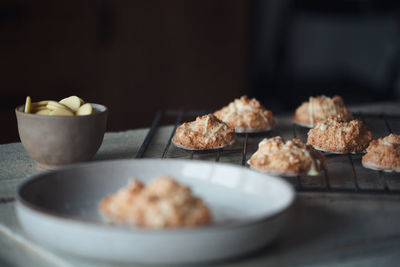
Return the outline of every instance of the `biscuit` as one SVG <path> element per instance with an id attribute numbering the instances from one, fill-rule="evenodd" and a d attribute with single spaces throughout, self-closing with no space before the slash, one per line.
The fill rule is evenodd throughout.
<path id="1" fill-rule="evenodd" d="M 160 176 L 151 182 L 146 186 L 137 180 L 133 180 L 129 185 L 119 190 L 116 194 L 105 197 L 100 204 L 99 209 L 105 216 L 113 221 L 125 224 L 148 228 L 169 228 L 190 227 L 208 224 L 211 222 L 211 212 L 201 198 L 194 197 L 189 187 L 183 186 L 176 182 L 173 178 L 166 176 Z"/>
<path id="2" fill-rule="evenodd" d="M 292 122 L 302 126 L 311 128 L 315 126 L 317 122 L 325 120 L 329 118 L 336 117 L 346 122 L 352 120 L 353 116 L 344 103 L 343 99 L 339 96 L 335 96 L 331 98 L 323 95 L 316 97 L 310 97 L 308 102 L 304 102 L 296 109 L 295 114 L 292 118 Z"/>
<path id="3" fill-rule="evenodd" d="M 171 141 L 177 146 L 186 149 L 201 150 L 222 148 L 226 146 L 230 145 L 234 142 L 235 138 L 235 134 L 234 129 L 218 119 L 212 114 L 208 114 L 201 117 L 197 117 L 195 121 L 189 122 L 184 123 L 177 128 L 174 136 Z"/>
<path id="4" fill-rule="evenodd" d="M 216 111 L 214 114 L 217 118 L 223 121 L 231 127 L 235 128 L 236 132 L 251 132 L 264 131 L 271 130 L 275 125 L 275 121 L 272 113 L 270 110 L 266 110 L 256 99 L 248 99 L 247 96 L 243 96 L 239 99 L 236 99 L 220 110 Z"/>
<path id="5" fill-rule="evenodd" d="M 367 168 L 378 170 L 391 171 L 400 172 L 400 135 L 390 134 L 390 135 L 380 139 L 371 141 L 367 149 L 367 153 L 363 156 L 362 161 L 362 165 Z"/>
<path id="6" fill-rule="evenodd" d="M 346 122 L 337 118 L 333 118 L 322 122 L 318 122 L 314 129 L 309 130 L 307 143 L 311 145 L 316 149 L 322 151 L 336 153 L 356 153 L 363 152 L 368 146 L 373 137 L 372 134 L 366 125 L 362 122 L 357 120 L 353 120 L 349 122 Z"/>
<path id="7" fill-rule="evenodd" d="M 253 154 L 248 162 L 251 168 L 252 168 L 276 175 L 289 176 L 294 176 L 304 174 L 313 176 L 319 174 L 321 170 L 325 169 L 325 157 L 311 146 L 303 143 L 297 138 L 292 139 L 285 142 L 280 136 L 267 139 L 265 139 L 259 143 L 258 150 Z"/>

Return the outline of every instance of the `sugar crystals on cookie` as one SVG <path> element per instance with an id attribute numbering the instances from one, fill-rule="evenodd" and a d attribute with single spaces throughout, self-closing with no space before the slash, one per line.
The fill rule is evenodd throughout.
<path id="1" fill-rule="evenodd" d="M 236 99 L 228 105 L 219 110 L 214 113 L 215 116 L 226 123 L 231 127 L 235 128 L 236 132 L 252 132 L 267 131 L 272 129 L 275 125 L 275 121 L 273 115 L 271 111 L 266 109 L 255 99 L 248 99 L 247 96 L 243 96 L 239 99 Z"/>
<path id="2" fill-rule="evenodd" d="M 362 164 L 364 167 L 376 170 L 382 170 L 390 172 L 392 171 L 396 172 L 400 172 L 400 135 L 392 134 L 388 136 L 371 141 L 367 149 L 367 153 L 363 156 L 362 160 Z"/>
<path id="3" fill-rule="evenodd" d="M 299 139 L 295 138 L 291 140 L 284 141 L 280 136 L 267 139 L 265 139 L 259 143 L 258 150 L 253 154 L 248 162 L 251 168 L 263 171 L 272 174 L 285 176 L 308 175 L 312 176 L 319 174 L 321 170 L 325 169 L 325 160 L 324 155 L 315 150 L 312 146 L 302 143 Z"/>
<path id="4" fill-rule="evenodd" d="M 192 150 L 199 150 L 216 149 L 225 147 L 232 144 L 235 139 L 235 134 L 234 129 L 211 114 L 210 114 L 199 117 L 194 121 L 184 123 L 177 128 L 174 136 L 172 139 L 173 144 L 181 148 Z"/>
<path id="5" fill-rule="evenodd" d="M 331 118 L 324 121 L 320 121 L 313 129 L 309 130 L 307 143 L 313 146 L 315 149 L 326 152 L 339 153 L 359 153 L 365 151 L 373 137 L 371 132 L 368 128 L 362 121 L 354 120 L 347 122 L 339 118 Z"/>
<path id="6" fill-rule="evenodd" d="M 146 185 L 137 180 L 132 180 L 128 185 L 117 192 L 102 199 L 99 208 L 102 213 L 109 219 L 114 222 L 148 228 L 169 228 L 190 227 L 208 224 L 211 222 L 211 213 L 209 209 L 202 199 L 193 195 L 190 188 L 182 185 L 175 181 L 172 177 L 166 176 L 161 176 Z"/>
<path id="7" fill-rule="evenodd" d="M 331 98 L 323 95 L 322 96 L 312 97 L 309 98 L 309 101 L 303 103 L 296 109 L 295 114 L 292 118 L 293 122 L 299 125 L 311 128 L 315 126 L 317 122 L 325 120 L 332 117 L 340 118 L 342 120 L 346 122 L 352 120 L 353 116 L 344 103 L 343 99 L 339 96 L 335 96 Z"/>

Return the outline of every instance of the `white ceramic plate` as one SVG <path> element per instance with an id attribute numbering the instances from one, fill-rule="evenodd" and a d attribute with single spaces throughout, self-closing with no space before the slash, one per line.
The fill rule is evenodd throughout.
<path id="1" fill-rule="evenodd" d="M 321 175 L 324 171 L 324 169 L 320 170 L 317 175 L 308 175 L 308 173 L 296 173 L 288 171 L 280 170 L 265 170 L 259 169 L 255 167 L 251 166 L 248 166 L 252 169 L 259 172 L 270 175 L 275 176 L 289 177 L 304 176 L 317 176 Z"/>
<path id="2" fill-rule="evenodd" d="M 194 151 L 194 152 L 198 151 L 202 151 L 204 152 L 209 151 L 213 151 L 222 149 L 232 145 L 235 143 L 236 139 L 234 138 L 231 143 L 217 147 L 205 149 L 201 149 L 193 148 L 186 147 L 180 144 L 173 141 L 171 141 L 173 145 L 174 145 L 179 148 L 182 149 L 189 151 Z"/>
<path id="3" fill-rule="evenodd" d="M 311 125 L 295 121 L 292 119 L 292 121 L 291 119 L 292 123 L 305 128 L 309 128 L 311 129 L 315 127 L 315 125 Z"/>
<path id="4" fill-rule="evenodd" d="M 358 154 L 365 153 L 365 151 L 359 152 L 344 152 L 332 151 L 324 149 L 321 148 L 316 146 L 312 145 L 314 149 L 318 150 L 318 151 L 330 154 Z"/>
<path id="5" fill-rule="evenodd" d="M 143 159 L 139 160 L 118 160 L 81 164 L 34 176 L 20 185 L 17 195 L 17 215 L 22 226 L 31 237 L 45 246 L 78 255 L 104 260 L 120 262 L 140 262 L 165 264 L 209 261 L 232 257 L 248 253 L 264 246 L 275 238 L 287 220 L 289 208 L 293 203 L 295 195 L 293 188 L 286 181 L 241 167 L 227 164 L 198 161 L 161 159 Z M 203 198 L 211 209 L 214 221 L 212 225 L 196 228 L 157 230 L 152 230 L 126 226 L 109 225 L 104 222 L 98 211 L 98 202 L 105 196 L 116 191 L 127 183 L 134 176 L 146 183 L 161 174 L 171 175 L 181 183 L 190 186 L 195 194 Z"/>
<path id="6" fill-rule="evenodd" d="M 260 133 L 270 131 L 275 127 L 256 128 L 241 128 L 237 127 L 236 129 L 235 127 L 235 132 L 238 133 Z"/>
<path id="7" fill-rule="evenodd" d="M 400 168 L 390 168 L 383 166 L 378 165 L 374 163 L 366 162 L 362 162 L 362 166 L 366 168 L 371 169 L 376 171 L 380 171 L 389 172 L 387 173 L 395 172 L 399 173 L 400 172 Z"/>

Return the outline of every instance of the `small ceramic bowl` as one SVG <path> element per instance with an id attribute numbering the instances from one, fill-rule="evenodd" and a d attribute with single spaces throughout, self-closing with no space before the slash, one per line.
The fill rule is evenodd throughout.
<path id="1" fill-rule="evenodd" d="M 24 147 L 30 156 L 37 162 L 40 167 L 47 169 L 54 169 L 63 166 L 79 162 L 86 161 L 92 158 L 98 150 L 102 142 L 106 128 L 106 124 L 108 111 L 107 107 L 97 104 L 92 104 L 95 113 L 90 115 L 80 116 L 57 116 L 39 115 L 23 112 L 25 106 L 20 106 L 15 109 L 20 139 Z"/>

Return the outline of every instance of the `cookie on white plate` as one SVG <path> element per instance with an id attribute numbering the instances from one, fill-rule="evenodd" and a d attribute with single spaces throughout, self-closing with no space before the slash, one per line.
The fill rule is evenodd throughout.
<path id="1" fill-rule="evenodd" d="M 207 206 L 202 199 L 193 195 L 189 187 L 184 186 L 175 181 L 172 177 L 166 176 L 160 176 L 147 185 L 142 184 L 139 180 L 132 180 L 128 185 L 117 192 L 102 199 L 99 209 L 107 218 L 113 222 L 148 228 L 169 228 L 192 227 L 211 223 L 211 213 Z"/>

